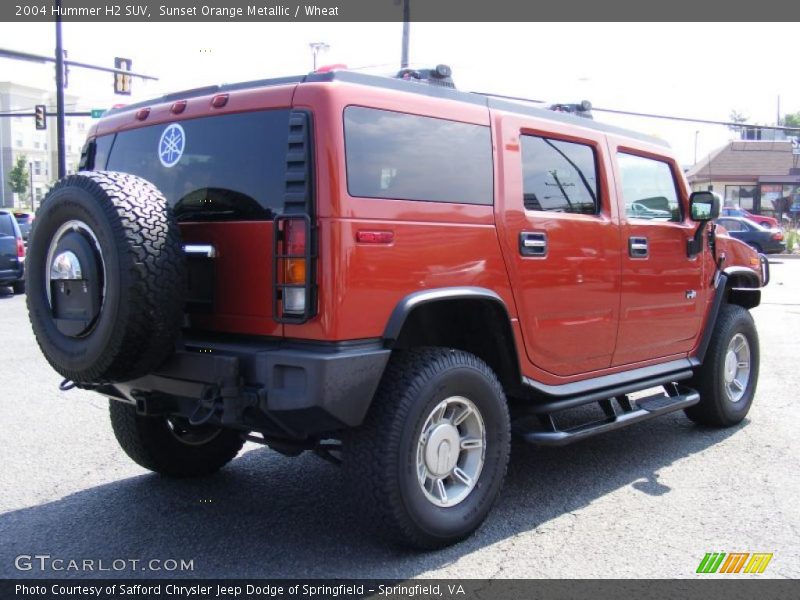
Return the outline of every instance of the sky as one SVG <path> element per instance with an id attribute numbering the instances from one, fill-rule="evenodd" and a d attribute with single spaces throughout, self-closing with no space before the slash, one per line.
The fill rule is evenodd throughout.
<path id="1" fill-rule="evenodd" d="M 442 63 L 450 65 L 457 88 L 560 102 L 590 101 L 597 107 L 725 121 L 734 109 L 756 123 L 775 124 L 779 95 L 782 114 L 800 111 L 800 90 L 792 64 L 796 53 L 796 23 L 411 23 L 410 52 L 411 66 L 424 67 Z M 64 46 L 73 60 L 112 67 L 115 56 L 131 58 L 135 71 L 158 77 L 158 82 L 133 81 L 134 95 L 129 98 L 112 95 L 112 74 L 72 69 L 67 92 L 82 97 L 78 109 L 107 108 L 116 103 L 143 100 L 170 92 L 207 85 L 305 73 L 312 69 L 311 42 L 326 42 L 330 49 L 319 56 L 318 65 L 341 63 L 364 72 L 387 74 L 399 69 L 402 23 L 243 23 L 64 23 Z M 610 115 L 597 112 L 594 119 L 658 136 L 671 144 L 681 164 L 687 166 L 703 157 L 736 135 L 725 127 Z M 0 23 L 0 48 L 53 55 L 55 40 L 53 23 Z M 42 87 L 54 85 L 53 66 L 0 59 L 0 80 Z"/>

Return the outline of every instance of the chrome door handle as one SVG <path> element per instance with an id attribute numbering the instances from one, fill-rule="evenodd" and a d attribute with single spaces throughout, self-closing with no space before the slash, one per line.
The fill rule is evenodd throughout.
<path id="1" fill-rule="evenodd" d="M 629 248 L 629 256 L 633 258 L 648 258 L 649 254 L 649 247 L 647 238 L 643 237 L 630 237 L 628 246 Z"/>
<path id="2" fill-rule="evenodd" d="M 547 234 L 544 232 L 524 232 L 520 232 L 519 249 L 521 256 L 544 257 L 547 255 Z"/>

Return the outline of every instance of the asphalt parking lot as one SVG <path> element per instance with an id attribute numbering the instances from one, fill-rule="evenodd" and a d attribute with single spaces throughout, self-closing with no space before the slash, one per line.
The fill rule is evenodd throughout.
<path id="1" fill-rule="evenodd" d="M 227 468 L 213 477 L 191 481 L 171 481 L 144 471 L 124 456 L 111 433 L 106 400 L 87 391 L 58 392 L 59 376 L 44 362 L 31 332 L 23 298 L 0 291 L 0 465 L 0 577 L 85 576 L 176 576 L 175 572 L 140 572 L 17 571 L 16 556 L 42 554 L 66 560 L 193 560 L 192 577 L 363 577 L 532 578 L 695 577 L 695 569 L 706 552 L 767 552 L 775 554 L 763 577 L 800 577 L 800 442 L 800 404 L 800 260 L 773 259 L 772 280 L 755 315 L 761 338 L 761 378 L 753 408 L 743 425 L 729 430 L 703 430 L 678 413 L 561 449 L 545 449 L 516 444 L 502 497 L 484 526 L 469 540 L 440 552 L 417 554 L 376 541 L 358 529 L 358 516 L 348 503 L 337 467 L 308 454 L 293 460 L 252 444 Z"/>

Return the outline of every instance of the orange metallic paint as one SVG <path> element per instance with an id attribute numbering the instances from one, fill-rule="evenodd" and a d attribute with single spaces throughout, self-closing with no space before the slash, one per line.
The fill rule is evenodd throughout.
<path id="1" fill-rule="evenodd" d="M 381 337 L 394 306 L 405 296 L 417 290 L 454 286 L 480 286 L 496 291 L 508 307 L 522 374 L 545 384 L 557 385 L 684 357 L 697 345 L 711 300 L 710 281 L 714 266 L 707 251 L 692 261 L 686 255 L 686 242 L 697 225 L 691 222 L 658 224 L 625 219 L 614 158 L 617 147 L 670 161 L 679 183 L 681 201 L 687 209 L 688 188 L 677 166 L 661 147 L 606 134 L 595 129 L 488 109 L 485 105 L 454 102 L 442 98 L 340 82 L 325 82 L 232 91 L 226 107 L 210 108 L 211 95 L 188 99 L 186 109 L 178 116 L 169 111 L 175 99 L 153 106 L 145 122 L 137 122 L 131 110 L 102 120 L 92 135 L 216 114 L 282 107 L 307 108 L 313 116 L 314 172 L 319 254 L 317 262 L 318 315 L 305 324 L 277 324 L 272 317 L 272 222 L 184 223 L 181 228 L 186 242 L 209 243 L 218 248 L 215 315 L 192 315 L 193 325 L 218 331 L 330 341 Z M 343 110 L 351 104 L 467 122 L 492 128 L 495 168 L 495 207 L 353 197 L 348 194 L 344 156 Z M 596 151 L 602 212 L 597 216 L 531 212 L 523 209 L 519 134 L 530 133 L 591 144 Z M 550 246 L 547 259 L 522 258 L 517 247 L 520 231 L 547 231 Z M 633 265 L 627 255 L 627 237 L 642 234 L 651 240 L 651 260 Z M 750 255 L 729 239 L 721 239 L 730 264 L 749 264 Z M 357 243 L 358 230 L 392 232 L 391 243 Z M 694 303 L 685 300 L 686 289 L 698 290 Z"/>

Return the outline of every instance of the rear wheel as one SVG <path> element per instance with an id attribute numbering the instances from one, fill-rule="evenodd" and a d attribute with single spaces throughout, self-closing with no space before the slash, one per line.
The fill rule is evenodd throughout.
<path id="1" fill-rule="evenodd" d="M 134 462 L 147 469 L 164 475 L 179 478 L 208 475 L 220 469 L 237 455 L 244 442 L 238 432 L 209 425 L 193 426 L 186 420 L 175 417 L 145 416 L 137 414 L 135 406 L 110 399 L 110 415 L 113 431 L 121 447 Z"/>
<path id="2" fill-rule="evenodd" d="M 701 402 L 685 410 L 688 417 L 699 424 L 716 427 L 726 427 L 738 424 L 748 413 L 755 393 L 759 370 L 759 341 L 753 318 L 746 309 L 737 305 L 726 304 L 721 307 L 704 361 L 689 384 L 700 392 Z"/>
<path id="3" fill-rule="evenodd" d="M 344 468 L 350 489 L 360 508 L 382 534 L 404 544 L 420 548 L 435 548 L 451 544 L 468 536 L 482 523 L 499 493 L 508 463 L 510 443 L 509 415 L 503 390 L 492 370 L 474 355 L 451 349 L 428 348 L 396 353 L 387 369 L 365 423 L 350 434 L 344 445 Z"/>
<path id="4" fill-rule="evenodd" d="M 25 292 L 25 281 L 23 280 L 18 280 L 20 281 L 13 282 L 12 286 L 14 294 L 24 294 Z"/>

